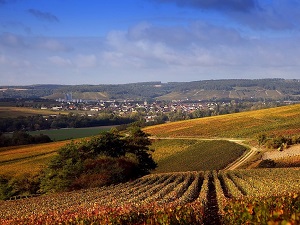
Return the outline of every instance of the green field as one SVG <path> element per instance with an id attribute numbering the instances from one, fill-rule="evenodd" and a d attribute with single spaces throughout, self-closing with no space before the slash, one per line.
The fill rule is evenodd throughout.
<path id="1" fill-rule="evenodd" d="M 103 131 L 109 131 L 113 126 L 103 126 L 102 127 L 98 127 L 78 128 L 69 128 L 63 129 L 49 130 L 37 131 L 29 132 L 29 134 L 33 135 L 37 135 L 42 134 L 47 135 L 54 141 L 59 141 L 64 140 L 81 138 L 88 137 L 92 136 L 97 135 Z"/>
<path id="2" fill-rule="evenodd" d="M 176 139 L 169 140 L 159 140 L 154 142 L 150 148 L 155 149 L 153 156 L 154 160 L 158 163 L 158 167 L 155 171 L 156 173 L 165 172 L 195 171 L 216 170 L 224 169 L 226 166 L 234 161 L 244 153 L 247 149 L 243 146 L 229 141 L 221 140 L 213 140 L 209 141 Z"/>

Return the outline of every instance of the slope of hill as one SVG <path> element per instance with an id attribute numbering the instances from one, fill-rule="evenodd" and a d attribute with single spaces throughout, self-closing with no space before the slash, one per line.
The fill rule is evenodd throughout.
<path id="1" fill-rule="evenodd" d="M 159 140 L 155 140 L 151 147 L 151 148 L 155 150 L 152 155 L 154 160 L 157 162 L 158 166 L 155 170 L 155 173 L 170 172 L 197 171 L 215 170 L 219 170 L 223 169 L 242 155 L 247 149 L 246 147 L 226 140 L 215 140 L 169 139 L 163 139 Z"/>
<path id="2" fill-rule="evenodd" d="M 226 80 L 208 80 L 188 82 L 171 82 L 167 83 L 155 82 L 147 82 L 126 84 L 104 85 L 37 85 L 14 87 L 0 87 L 0 98 L 41 98 L 56 99 L 60 98 L 64 99 L 66 95 L 72 93 L 73 99 L 104 100 L 139 100 L 144 101 L 145 99 L 160 100 L 193 100 L 213 100 L 232 99 L 251 100 L 255 99 L 290 100 L 300 100 L 300 84 L 299 80 L 269 79 L 259 79 L 255 80 L 245 79 L 230 79 Z"/>
<path id="3" fill-rule="evenodd" d="M 181 121 L 148 127 L 145 128 L 144 131 L 154 136 L 159 137 L 208 137 L 213 138 L 213 137 L 236 138 L 252 138 L 261 133 L 281 135 L 291 135 L 299 134 L 300 130 L 300 104 L 292 105 L 274 108 L 253 111 L 231 114 L 217 116 L 197 119 Z"/>

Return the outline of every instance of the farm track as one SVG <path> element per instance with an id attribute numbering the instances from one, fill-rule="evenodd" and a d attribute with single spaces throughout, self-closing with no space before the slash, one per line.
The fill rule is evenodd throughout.
<path id="1" fill-rule="evenodd" d="M 241 139 L 225 138 L 206 138 L 188 137 L 159 137 L 161 138 L 154 137 L 150 137 L 150 139 L 155 139 L 170 140 L 177 139 L 190 140 L 209 141 L 218 140 L 223 140 L 233 142 L 237 144 L 242 145 L 246 147 L 251 150 L 246 151 L 241 157 L 240 157 L 235 161 L 223 169 L 225 170 L 233 170 L 238 168 L 239 167 L 248 160 L 257 152 L 257 148 L 256 148 L 253 146 L 248 145 L 244 143 L 245 139 Z"/>

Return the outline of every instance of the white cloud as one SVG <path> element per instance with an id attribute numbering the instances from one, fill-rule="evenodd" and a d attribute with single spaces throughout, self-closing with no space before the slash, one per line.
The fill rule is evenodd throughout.
<path id="1" fill-rule="evenodd" d="M 66 59 L 59 56 L 52 56 L 48 58 L 49 61 L 55 65 L 60 66 L 72 66 L 72 63 L 70 59 Z"/>
<path id="2" fill-rule="evenodd" d="M 55 39 L 41 39 L 38 44 L 37 46 L 42 49 L 45 49 L 50 51 L 61 52 L 65 52 L 70 51 L 70 48 L 66 46 L 66 45 L 59 41 Z"/>
<path id="3" fill-rule="evenodd" d="M 25 47 L 27 45 L 22 37 L 11 33 L 2 33 L 4 34 L 0 35 L 0 47 L 2 44 L 5 48 L 6 47 L 22 48 Z"/>
<path id="4" fill-rule="evenodd" d="M 0 63 L 2 64 L 6 64 L 7 62 L 7 60 L 5 56 L 3 55 L 1 55 L 0 58 Z"/>
<path id="5" fill-rule="evenodd" d="M 80 68 L 87 68 L 94 67 L 96 66 L 98 61 L 96 56 L 93 54 L 86 55 L 80 54 L 78 54 L 74 62 L 75 66 L 79 67 Z"/>

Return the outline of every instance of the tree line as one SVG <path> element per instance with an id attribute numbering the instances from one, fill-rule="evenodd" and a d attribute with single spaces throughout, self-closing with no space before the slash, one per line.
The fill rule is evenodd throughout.
<path id="1" fill-rule="evenodd" d="M 88 127 L 103 126 L 114 125 L 127 124 L 135 121 L 135 118 L 125 117 L 119 117 L 112 114 L 99 116 L 93 116 L 91 117 L 86 115 L 82 115 L 70 113 L 71 114 L 65 115 L 49 116 L 45 117 L 41 115 L 28 116 L 26 117 L 22 116 L 15 118 L 0 118 L 0 132 L 28 131 L 44 130 L 49 129 L 72 128 Z"/>
<path id="2" fill-rule="evenodd" d="M 21 145 L 35 144 L 52 142 L 51 138 L 47 135 L 42 134 L 38 135 L 31 135 L 23 131 L 16 131 L 11 135 L 7 135 L 0 132 L 0 147 L 14 146 Z"/>

